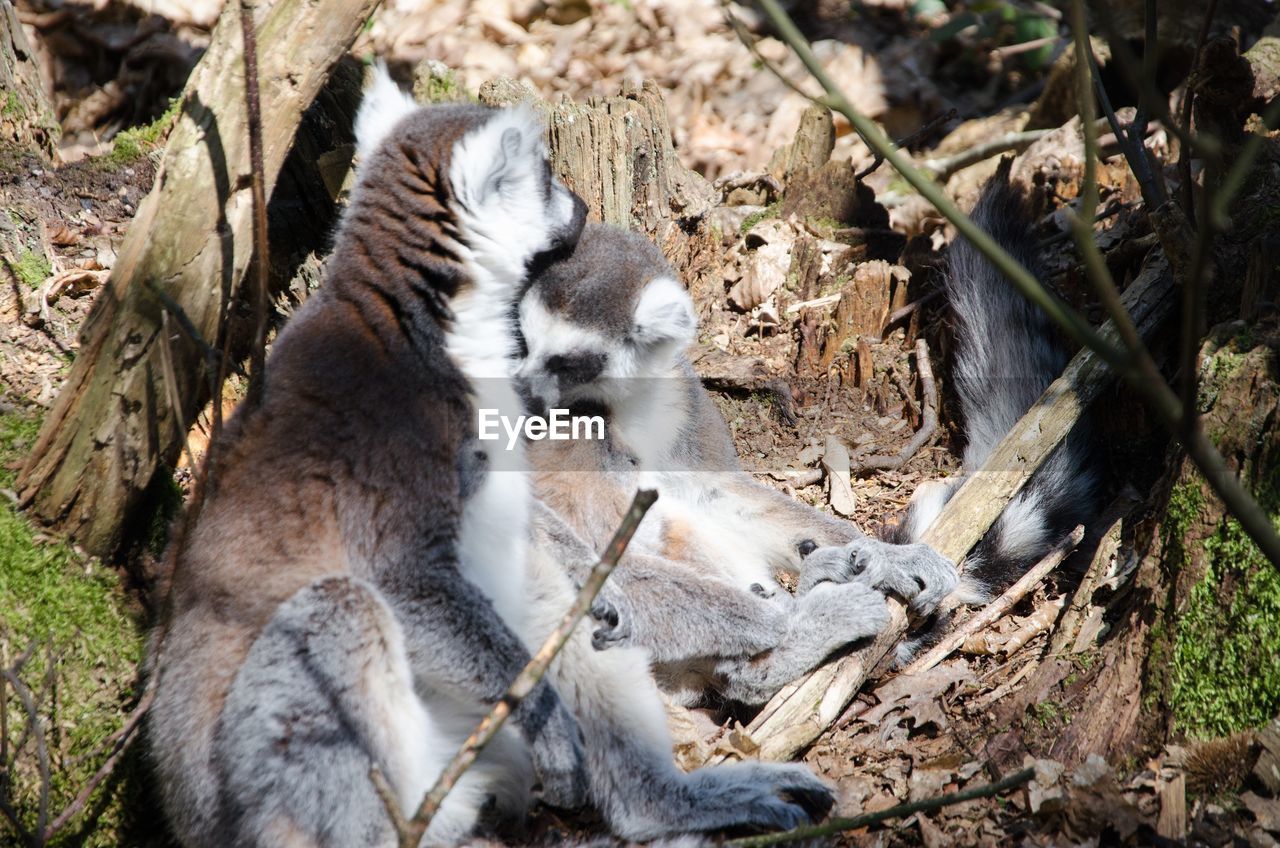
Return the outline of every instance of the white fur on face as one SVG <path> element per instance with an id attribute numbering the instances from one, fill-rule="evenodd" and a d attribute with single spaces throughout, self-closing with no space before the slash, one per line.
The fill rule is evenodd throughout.
<path id="1" fill-rule="evenodd" d="M 522 300 L 519 309 L 519 317 L 528 352 L 516 373 L 526 384 L 531 392 L 551 406 L 557 406 L 567 401 L 583 399 L 579 397 L 567 399 L 560 397 L 557 379 L 546 371 L 545 364 L 552 356 L 585 351 L 602 353 L 608 356 L 611 362 L 618 346 L 603 335 L 591 329 L 569 321 L 548 310 L 536 293 L 531 293 Z M 603 396 L 591 395 L 592 400 L 607 400 Z"/>
<path id="2" fill-rule="evenodd" d="M 355 132 L 357 143 L 357 154 L 365 161 L 381 144 L 403 119 L 420 108 L 408 93 L 402 91 L 390 76 L 384 63 L 378 62 L 373 68 L 371 85 L 365 91 L 355 123 Z"/>

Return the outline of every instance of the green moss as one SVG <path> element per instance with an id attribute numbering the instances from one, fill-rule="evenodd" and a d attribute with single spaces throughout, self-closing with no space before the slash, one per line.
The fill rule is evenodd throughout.
<path id="1" fill-rule="evenodd" d="M 38 697 L 49 679 L 54 688 L 40 701 L 39 712 L 51 765 L 49 809 L 56 813 L 68 804 L 100 764 L 100 755 L 90 756 L 99 742 L 120 726 L 134 690 L 142 648 L 141 629 L 120 586 L 117 573 L 74 552 L 69 546 L 40 538 L 6 499 L 0 509 L 0 644 L 4 645 L 6 667 L 31 644 L 38 646 L 19 676 Z M 17 411 L 0 417 L 0 483 L 13 485 L 12 465 L 32 445 L 40 422 L 33 416 Z M 107 793 L 118 794 L 118 783 L 107 782 L 90 802 L 89 809 L 102 808 L 95 828 L 84 840 L 71 835 L 56 841 L 95 846 L 117 845 L 119 824 L 124 821 L 123 806 Z M 21 820 L 33 827 L 40 785 L 33 744 L 29 743 L 20 752 L 9 790 Z M 11 745 L 27 727 L 27 717 L 11 687 L 6 687 L 0 709 L 4 709 Z"/>
<path id="2" fill-rule="evenodd" d="M 22 106 L 15 91 L 10 90 L 7 94 L 3 107 L 0 107 L 0 112 L 6 117 L 17 118 L 21 118 L 23 114 Z"/>
<path id="3" fill-rule="evenodd" d="M 1067 711 L 1061 704 L 1053 700 L 1046 700 L 1029 706 L 1030 717 L 1043 728 L 1047 729 L 1065 724 L 1067 716 Z"/>
<path id="4" fill-rule="evenodd" d="M 11 267 L 21 283 L 29 288 L 38 288 L 52 273 L 52 267 L 48 259 L 42 255 L 31 250 L 26 249 Z"/>
<path id="5" fill-rule="evenodd" d="M 1194 587 L 1177 617 L 1171 661 L 1171 705 L 1178 728 L 1197 736 L 1218 736 L 1262 724 L 1280 712 L 1280 605 L 1280 576 L 1234 519 L 1226 519 L 1203 544 L 1207 570 L 1202 580 Z"/>
<path id="6" fill-rule="evenodd" d="M 740 226 L 740 233 L 744 235 L 752 229 L 755 225 L 764 220 L 775 218 L 780 214 L 780 203 L 776 202 L 761 210 L 752 213 L 745 218 Z"/>
<path id="7" fill-rule="evenodd" d="M 421 66 L 413 81 L 412 94 L 417 101 L 424 103 L 436 103 L 462 101 L 476 102 L 476 98 L 461 82 L 454 71 L 438 63 L 431 63 L 425 66 Z"/>
<path id="8" fill-rule="evenodd" d="M 134 162 L 162 145 L 175 122 L 180 109 L 181 98 L 175 97 L 170 102 L 163 114 L 148 124 L 123 130 L 115 136 L 111 152 L 98 160 L 99 164 L 111 169 L 122 167 Z"/>

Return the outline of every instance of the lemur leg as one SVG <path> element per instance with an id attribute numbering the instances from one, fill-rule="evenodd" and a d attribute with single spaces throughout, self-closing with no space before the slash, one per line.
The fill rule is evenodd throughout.
<path id="1" fill-rule="evenodd" d="M 868 538 L 859 538 L 839 547 L 821 548 L 811 553 L 802 564 L 798 592 L 804 594 L 825 582 L 843 583 L 852 581 L 900 595 L 918 612 L 927 614 L 958 586 L 959 577 L 953 564 L 925 543 L 899 545 Z"/>
<path id="2" fill-rule="evenodd" d="M 592 797 L 615 833 L 627 840 L 648 840 L 675 834 L 736 828 L 785 829 L 821 818 L 832 806 L 831 791 L 804 766 L 746 763 L 701 769 L 687 775 L 675 767 L 665 713 L 644 652 L 631 649 L 595 651 L 587 628 L 577 629 L 550 670 L 555 685 L 581 720 L 586 740 Z M 573 586 L 555 557 L 540 548 L 529 557 L 537 594 L 530 607 L 541 620 L 541 629 L 549 633 L 573 599 Z"/>
<path id="3" fill-rule="evenodd" d="M 368 776 L 375 764 L 389 781 L 403 810 L 412 811 L 467 734 L 441 725 L 416 695 L 399 625 L 375 587 L 348 576 L 317 580 L 282 605 L 254 644 L 233 683 L 214 735 L 214 766 L 220 780 L 222 805 L 236 838 L 223 844 L 286 846 L 395 845 L 397 840 L 389 817 Z M 469 835 L 489 794 L 510 797 L 510 780 L 528 780 L 528 774 L 503 774 L 488 763 L 449 796 L 428 833 L 434 841 L 455 841 Z"/>
<path id="4" fill-rule="evenodd" d="M 724 659 L 717 664 L 718 689 L 727 697 L 748 704 L 763 704 L 785 685 L 818 666 L 835 651 L 857 640 L 877 635 L 888 625 L 890 618 L 882 593 L 862 583 L 819 585 L 795 599 L 786 637 L 772 650 L 750 658 Z"/>
<path id="5" fill-rule="evenodd" d="M 788 631 L 788 607 L 784 604 L 736 587 L 724 580 L 699 575 L 693 563 L 676 562 L 644 552 L 626 552 L 591 611 L 598 624 L 591 638 L 596 649 L 626 646 L 646 648 L 655 663 L 676 663 L 704 657 L 754 655 L 778 645 Z M 534 545 L 558 563 L 573 583 L 582 583 L 598 557 L 553 510 L 539 502 L 534 509 Z"/>

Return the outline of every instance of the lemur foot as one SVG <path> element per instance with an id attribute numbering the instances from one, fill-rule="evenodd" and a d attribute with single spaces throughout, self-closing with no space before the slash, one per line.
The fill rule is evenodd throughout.
<path id="1" fill-rule="evenodd" d="M 821 548 L 811 553 L 802 563 L 798 592 L 804 594 L 823 582 L 857 582 L 900 595 L 920 614 L 928 614 L 957 587 L 959 577 L 953 565 L 928 545 L 921 543 L 896 545 L 869 538 L 858 538 L 843 546 Z"/>
<path id="2" fill-rule="evenodd" d="M 592 644 L 594 649 L 598 651 L 625 644 L 631 638 L 631 628 L 629 616 L 624 616 L 616 603 L 598 594 L 589 611 L 592 618 L 601 625 L 592 633 Z"/>
<path id="3" fill-rule="evenodd" d="M 830 788 L 805 767 L 797 764 L 770 764 L 754 762 L 744 762 L 695 772 L 691 777 L 705 784 L 704 791 L 730 793 L 738 821 L 720 825 L 759 830 L 786 830 L 822 820 L 834 805 L 834 797 Z M 710 807 L 720 806 L 711 800 Z"/>

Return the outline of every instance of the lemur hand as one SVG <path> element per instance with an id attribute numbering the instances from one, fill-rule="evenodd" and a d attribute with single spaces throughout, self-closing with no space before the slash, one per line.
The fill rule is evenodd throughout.
<path id="1" fill-rule="evenodd" d="M 625 600 L 619 596 L 616 600 L 605 597 L 606 586 L 594 601 L 589 611 L 592 618 L 601 625 L 592 633 L 592 646 L 598 651 L 624 644 L 631 639 L 631 623 L 630 616 L 626 611 Z"/>
<path id="2" fill-rule="evenodd" d="M 921 543 L 896 545 L 869 538 L 858 538 L 841 547 L 818 548 L 802 561 L 798 594 L 804 594 L 823 582 L 857 582 L 900 595 L 917 613 L 928 614 L 958 585 L 959 577 L 953 565 L 928 545 Z"/>

